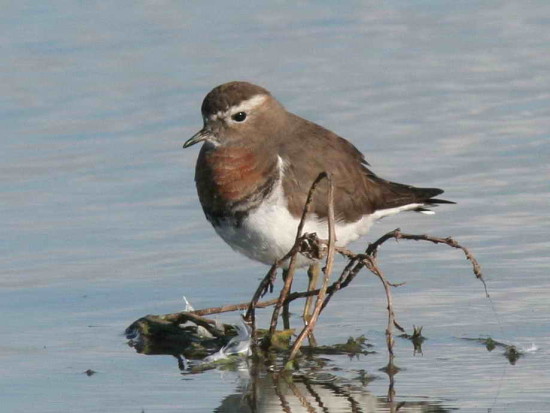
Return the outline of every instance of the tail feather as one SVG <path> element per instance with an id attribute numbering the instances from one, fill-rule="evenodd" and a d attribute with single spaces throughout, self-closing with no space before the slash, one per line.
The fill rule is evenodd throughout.
<path id="1" fill-rule="evenodd" d="M 426 199 L 425 203 L 428 204 L 435 206 L 437 206 L 437 204 L 455 204 L 457 203 L 452 201 L 441 199 L 435 198 L 431 198 L 427 200 Z"/>
<path id="2" fill-rule="evenodd" d="M 434 207 L 440 204 L 455 204 L 455 202 L 434 197 L 441 194 L 445 191 L 438 188 L 421 188 L 382 180 L 383 193 L 380 204 L 377 209 L 396 208 L 411 205 L 411 210 L 427 214 L 433 214 L 433 212 L 424 206 Z"/>

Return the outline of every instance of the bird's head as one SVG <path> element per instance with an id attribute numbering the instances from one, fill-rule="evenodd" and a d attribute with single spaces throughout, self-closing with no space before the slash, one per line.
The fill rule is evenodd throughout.
<path id="1" fill-rule="evenodd" d="M 229 82 L 216 87 L 204 98 L 201 109 L 204 124 L 202 129 L 182 145 L 186 148 L 202 141 L 208 142 L 215 146 L 228 145 L 240 145 L 267 144 L 270 140 L 275 138 L 283 125 L 285 121 L 287 113 L 281 104 L 264 88 L 247 82 Z"/>

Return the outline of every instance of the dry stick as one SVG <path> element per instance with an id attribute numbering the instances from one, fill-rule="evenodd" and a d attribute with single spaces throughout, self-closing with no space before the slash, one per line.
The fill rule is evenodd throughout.
<path id="1" fill-rule="evenodd" d="M 255 309 L 257 306 L 258 299 L 267 291 L 268 286 L 273 285 L 273 281 L 276 275 L 277 267 L 275 263 L 270 269 L 259 285 L 251 301 L 242 305 L 219 307 L 216 313 L 228 311 L 243 310 L 247 308 L 247 313 L 243 318 L 246 323 L 248 323 L 251 328 L 251 333 L 253 348 L 256 344 L 256 332 Z"/>
<path id="2" fill-rule="evenodd" d="M 329 287 L 327 296 L 323 305 L 322 310 L 327 306 L 330 300 L 334 294 L 339 290 L 347 287 L 364 266 L 362 259 L 368 254 L 356 254 L 347 249 L 340 247 L 335 248 L 340 254 L 344 256 L 350 260 L 342 272 L 338 280 Z"/>
<path id="3" fill-rule="evenodd" d="M 291 250 L 281 259 L 274 263 L 259 285 L 251 301 L 243 304 L 239 304 L 232 306 L 220 307 L 220 312 L 248 309 L 244 319 L 248 322 L 255 322 L 255 314 L 254 309 L 259 307 L 258 301 L 267 291 L 268 287 L 272 288 L 274 280 L 276 276 L 276 270 L 283 265 L 284 261 L 285 261 L 293 256 L 299 251 L 301 239 L 295 241 L 295 243 Z M 265 307 L 273 304 L 277 301 L 276 299 L 273 303 L 262 306 Z M 236 307 L 233 309 L 225 309 L 230 307 Z M 199 310 L 202 311 L 207 311 L 211 309 Z"/>
<path id="4" fill-rule="evenodd" d="M 465 247 L 461 245 L 451 237 L 443 238 L 426 235 L 422 235 L 406 234 L 402 233 L 398 228 L 393 232 L 395 233 L 394 238 L 399 239 L 422 240 L 431 242 L 436 244 L 441 243 L 457 249 L 461 249 L 464 253 L 467 259 L 471 262 L 475 276 L 481 281 L 484 287 L 485 291 L 487 297 L 490 298 L 487 288 L 487 286 L 482 274 L 481 267 L 478 262 L 470 251 Z"/>
<path id="5" fill-rule="evenodd" d="M 328 185 L 329 183 L 328 196 L 328 230 L 329 236 L 328 249 L 328 253 L 324 270 L 324 277 L 322 286 L 317 297 L 315 307 L 308 324 L 303 329 L 292 346 L 287 363 L 293 362 L 301 346 L 303 341 L 310 333 L 313 329 L 318 319 L 324 302 L 329 280 L 333 265 L 335 252 L 335 243 L 336 241 L 333 194 L 333 188 L 331 175 L 327 175 Z"/>
<path id="6" fill-rule="evenodd" d="M 462 249 L 467 257 L 472 263 L 476 277 L 484 283 L 482 272 L 479 264 L 468 249 L 459 245 L 456 241 L 451 238 L 442 238 L 425 235 L 402 234 L 398 228 L 387 233 L 374 242 L 369 245 L 365 254 L 356 254 L 350 251 L 340 247 L 335 248 L 338 252 L 351 260 L 346 267 L 340 276 L 340 278 L 327 289 L 327 297 L 332 295 L 337 291 L 346 287 L 364 266 L 362 260 L 367 256 L 376 256 L 378 248 L 385 242 L 390 239 L 400 239 L 423 240 L 429 241 L 435 243 L 443 243 L 452 247 Z M 270 280 L 270 273 L 277 267 L 277 263 L 263 280 L 255 294 L 252 302 L 208 308 L 194 311 L 192 313 L 200 316 L 233 311 L 240 311 L 249 308 L 246 318 L 248 318 L 252 308 L 263 308 L 268 307 L 276 303 L 279 299 L 273 299 L 261 302 L 258 302 L 264 288 L 269 284 L 266 280 Z M 291 293 L 286 300 L 290 302 L 296 299 L 318 295 L 320 290 L 313 290 L 308 292 L 297 292 Z M 294 252 L 294 248 L 287 256 L 283 257 L 282 261 L 287 260 Z M 173 317 L 181 313 L 177 313 L 170 315 Z"/>
<path id="7" fill-rule="evenodd" d="M 289 293 L 296 265 L 298 250 L 297 248 L 290 260 L 288 271 L 288 275 L 273 312 L 269 332 L 267 338 L 268 342 L 275 332 L 281 307 L 285 301 Z M 302 214 L 295 239 L 295 245 L 300 243 L 301 236 L 307 215 L 309 211 L 315 189 L 321 180 L 327 178 L 327 172 L 322 172 L 315 180 L 310 188 L 306 202 Z"/>
<path id="8" fill-rule="evenodd" d="M 200 316 L 223 313 L 233 311 L 240 311 L 248 309 L 245 319 L 249 321 L 251 312 L 256 308 L 263 308 L 272 306 L 280 299 L 276 298 L 264 301 L 258 301 L 269 284 L 271 278 L 279 263 L 275 263 L 260 284 L 251 302 L 247 302 L 238 304 L 231 304 L 226 306 L 205 308 L 200 310 L 194 310 L 192 313 Z M 346 288 L 364 266 L 362 259 L 364 259 L 369 253 L 357 254 L 343 248 L 337 246 L 335 250 L 350 260 L 336 281 L 331 286 L 327 288 L 327 298 L 325 301 L 340 289 Z M 290 302 L 300 298 L 312 297 L 318 295 L 320 290 L 316 289 L 311 291 L 295 292 L 289 294 L 286 301 Z M 369 245 L 370 254 L 373 254 L 380 245 L 389 239 L 394 238 L 396 233 L 397 229 L 386 234 L 373 243 Z M 281 259 L 281 262 L 287 259 L 294 254 L 295 249 L 292 249 L 286 256 Z"/>
<path id="9" fill-rule="evenodd" d="M 322 306 L 321 311 L 323 311 L 334 294 L 341 289 L 346 287 L 351 281 L 359 271 L 362 267 L 362 264 L 357 264 L 357 257 L 351 257 L 350 260 L 342 272 L 340 276 L 327 290 L 327 295 Z"/>
<path id="10" fill-rule="evenodd" d="M 338 248 L 339 253 L 349 258 L 356 257 L 354 258 L 369 256 L 376 258 L 378 249 L 385 241 L 393 238 L 397 240 L 402 239 L 406 239 L 420 241 L 428 241 L 437 244 L 445 244 L 453 248 L 460 249 L 463 251 L 467 259 L 471 262 L 475 276 L 482 282 L 487 297 L 490 298 L 480 265 L 471 252 L 465 247 L 464 247 L 451 237 L 444 238 L 431 236 L 426 234 L 422 235 L 406 234 L 402 233 L 399 228 L 387 233 L 374 242 L 370 244 L 365 253 L 366 254 L 355 254 L 352 252 L 343 248 Z M 350 272 L 354 273 L 355 269 Z M 390 283 L 390 285 L 396 285 Z"/>
<path id="11" fill-rule="evenodd" d="M 257 302 L 262 295 L 268 290 L 268 284 L 272 288 L 274 280 L 276 276 L 277 267 L 274 263 L 258 287 L 252 299 L 247 307 L 248 309 L 246 314 L 243 318 L 244 322 L 250 326 L 251 345 L 251 349 L 254 354 L 256 352 L 257 340 L 255 310 Z"/>
<path id="12" fill-rule="evenodd" d="M 195 310 L 191 314 L 202 316 L 227 312 L 247 310 L 250 306 L 250 302 L 243 303 L 229 305 Z M 319 295 L 320 289 L 315 290 L 289 293 L 284 303 L 289 303 L 297 299 L 310 297 Z M 258 302 L 254 305 L 254 308 L 262 308 L 269 307 L 275 304 L 279 301 L 279 298 L 275 298 L 269 300 Z M 333 292 L 336 287 L 337 281 L 327 288 L 327 293 Z M 183 313 L 175 313 L 166 315 L 174 317 Z"/>
<path id="13" fill-rule="evenodd" d="M 393 308 L 393 303 L 391 291 L 391 284 L 389 283 L 376 263 L 375 258 L 370 257 L 363 260 L 364 265 L 374 274 L 379 278 L 383 285 L 385 292 L 387 301 L 388 319 L 387 327 L 386 332 L 386 339 L 388 350 L 390 355 L 393 356 L 393 347 L 394 343 L 393 336 L 393 328 L 394 326 L 400 330 L 400 331 L 404 332 L 404 329 L 396 322 L 395 315 Z"/>
<path id="14" fill-rule="evenodd" d="M 364 265 L 374 274 L 379 278 L 383 285 L 385 291 L 387 303 L 388 319 L 386 331 L 386 340 L 388 351 L 388 364 L 385 369 L 390 381 L 388 389 L 387 398 L 391 412 L 397 411 L 394 404 L 395 396 L 395 384 L 394 375 L 398 372 L 398 368 L 394 364 L 394 355 L 393 348 L 394 346 L 393 331 L 394 326 L 404 333 L 404 329 L 396 322 L 395 315 L 393 308 L 393 303 L 391 291 L 391 287 L 396 285 L 389 283 L 377 264 L 375 255 L 376 253 L 376 249 L 373 253 L 363 260 Z"/>
<path id="15" fill-rule="evenodd" d="M 224 337 L 224 332 L 219 330 L 216 326 L 216 321 L 202 317 L 194 313 L 190 312 L 181 312 L 179 313 L 167 314 L 161 317 L 165 321 L 170 322 L 174 324 L 183 324 L 189 321 L 193 323 L 206 329 L 209 333 L 218 338 Z"/>
<path id="16" fill-rule="evenodd" d="M 250 310 L 250 302 L 246 302 L 242 303 L 216 307 L 212 307 L 193 311 L 195 312 L 193 313 L 201 316 L 205 315 L 216 314 L 235 311 Z M 266 301 L 258 302 L 254 303 L 254 309 L 259 308 L 263 308 L 271 306 L 277 303 L 278 298 L 274 298 Z M 253 322 L 254 317 L 247 318 L 245 314 L 245 321 L 249 322 Z M 296 297 L 289 301 L 298 298 L 302 298 L 300 297 Z M 289 298 L 293 296 L 292 293 Z"/>
<path id="17" fill-rule="evenodd" d="M 219 337 L 223 335 L 214 325 L 216 321 L 201 316 L 225 312 L 248 309 L 245 319 L 252 323 L 253 332 L 255 325 L 255 308 L 262 308 L 277 304 L 273 314 L 269 339 L 275 331 L 277 320 L 281 306 L 299 298 L 317 296 L 316 306 L 310 322 L 302 332 L 294 344 L 289 361 L 294 359 L 303 339 L 312 331 L 321 311 L 325 308 L 333 294 L 337 291 L 346 287 L 360 271 L 365 266 L 379 278 L 383 284 L 386 294 L 388 305 L 388 315 L 387 342 L 390 360 L 387 368 L 393 368 L 393 341 L 392 332 L 394 326 L 403 331 L 395 319 L 390 286 L 398 286 L 387 281 L 376 263 L 376 257 L 379 247 L 389 239 L 403 239 L 428 241 L 436 244 L 440 243 L 462 250 L 466 257 L 472 264 L 474 274 L 483 283 L 486 295 L 490 299 L 480 266 L 471 252 L 450 237 L 444 238 L 425 235 L 404 234 L 398 229 L 388 232 L 369 246 L 364 254 L 356 254 L 344 248 L 335 248 L 334 225 L 334 209 L 332 197 L 332 183 L 327 173 L 321 173 L 311 186 L 303 212 L 293 248 L 281 259 L 272 266 L 260 284 L 251 302 L 179 313 L 167 314 L 160 317 L 164 320 L 176 324 L 181 324 L 189 321 L 204 327 L 214 336 Z M 278 298 L 261 302 L 257 302 L 273 284 L 277 268 L 281 267 L 287 259 L 291 259 L 289 270 L 294 268 L 297 255 L 300 251 L 305 238 L 301 235 L 317 184 L 324 178 L 329 179 L 329 252 L 327 258 L 324 283 L 321 289 L 304 292 L 296 292 L 289 294 L 289 282 L 285 283 L 285 287 Z M 328 278 L 331 272 L 335 251 L 350 259 L 337 281 L 328 287 Z M 321 245 L 327 241 L 316 240 Z"/>
<path id="18" fill-rule="evenodd" d="M 371 256 L 376 257 L 378 250 L 378 249 L 381 245 L 387 241 L 392 238 L 397 238 L 398 234 L 400 233 L 400 229 L 398 228 L 385 234 L 372 243 L 370 243 L 365 252 L 365 254 Z"/>
<path id="19" fill-rule="evenodd" d="M 308 267 L 308 282 L 307 291 L 315 290 L 317 287 L 320 270 L 320 266 L 318 262 L 316 262 Z M 311 296 L 306 298 L 303 313 L 304 326 L 310 322 L 311 316 L 311 308 L 313 304 L 313 296 Z M 308 336 L 308 340 L 310 347 L 317 347 L 317 342 L 312 331 Z"/>
<path id="20" fill-rule="evenodd" d="M 316 289 L 319 274 L 320 270 L 319 263 L 316 263 L 309 266 L 308 271 L 308 280 L 309 278 L 308 284 L 307 291 L 312 291 L 310 290 Z M 309 321 L 311 312 L 311 308 L 313 301 L 313 296 L 311 296 L 306 299 L 306 302 L 304 306 L 303 315 L 304 322 L 307 324 Z"/>
<path id="21" fill-rule="evenodd" d="M 282 311 L 283 329 L 286 330 L 290 329 L 290 315 L 289 304 L 285 300 L 282 304 Z M 293 280 L 295 269 L 294 264 L 287 269 L 283 269 L 283 275 L 282 273 L 283 280 L 285 284 L 288 277 L 292 277 Z M 292 287 L 292 280 L 287 290 L 290 291 Z"/>
<path id="22" fill-rule="evenodd" d="M 272 337 L 276 330 L 277 323 L 281 307 L 282 307 L 289 293 L 292 283 L 295 270 L 298 251 L 296 250 L 290 259 L 290 263 L 287 272 L 287 276 L 285 280 L 284 284 L 274 308 L 272 315 L 269 332 L 266 341 L 270 342 Z"/>
<path id="23" fill-rule="evenodd" d="M 213 314 L 217 314 L 227 312 L 240 311 L 249 309 L 250 305 L 250 302 L 246 302 L 242 303 L 223 306 L 206 308 L 204 309 L 195 310 L 191 313 L 199 316 L 203 316 Z M 289 293 L 284 303 L 289 303 L 297 299 L 319 295 L 320 289 L 315 290 Z M 275 304 L 279 301 L 279 298 L 272 299 L 255 303 L 254 308 L 262 308 L 269 307 Z M 334 283 L 327 288 L 327 292 L 331 292 L 336 287 L 336 283 Z M 174 317 L 183 313 L 166 314 L 166 316 L 170 316 Z"/>
<path id="24" fill-rule="evenodd" d="M 258 301 L 267 291 L 269 285 L 272 289 L 274 280 L 276 276 L 276 270 L 283 265 L 284 262 L 290 258 L 290 263 L 288 272 L 290 272 L 290 268 L 293 264 L 300 249 L 301 240 L 301 232 L 303 228 L 308 209 L 311 202 L 313 192 L 319 181 L 324 177 L 320 174 L 313 184 L 310 190 L 298 229 L 294 244 L 290 251 L 282 258 L 274 263 L 259 285 L 251 301 L 245 304 L 239 304 L 232 306 L 220 307 L 219 312 L 242 310 L 247 308 L 247 312 L 243 319 L 251 325 L 252 333 L 252 337 L 255 337 L 255 308 L 259 307 Z M 280 298 L 276 300 L 270 300 L 268 304 L 260 306 L 265 307 L 280 302 Z M 287 287 L 287 279 L 290 277 L 288 291 L 292 283 L 292 277 L 287 276 L 283 290 Z M 282 304 L 288 304 L 286 298 Z M 278 318 L 278 313 L 280 309 L 276 309 Z M 210 310 L 209 308 L 202 311 Z"/>
<path id="25" fill-rule="evenodd" d="M 376 257 L 378 248 L 389 239 L 394 238 L 397 240 L 402 239 L 406 239 L 418 241 L 428 241 L 437 244 L 445 244 L 453 248 L 462 250 L 468 260 L 471 262 L 475 276 L 482 282 L 487 297 L 490 298 L 485 280 L 484 280 L 480 264 L 469 250 L 461 245 L 451 237 L 444 238 L 431 236 L 426 234 L 420 235 L 402 233 L 400 229 L 398 228 L 387 233 L 371 244 L 369 246 L 366 252 L 366 255 L 370 255 Z"/>
<path id="26" fill-rule="evenodd" d="M 327 294 L 323 304 L 323 309 L 335 292 L 346 287 L 366 264 L 374 261 L 379 247 L 389 239 L 401 239 L 420 240 L 444 244 L 462 250 L 467 258 L 472 263 L 474 275 L 483 283 L 487 297 L 489 296 L 480 265 L 469 250 L 450 237 L 444 238 L 425 235 L 402 234 L 399 228 L 387 233 L 369 245 L 365 254 L 356 254 L 343 248 L 337 248 L 338 252 L 350 259 L 350 261 L 336 282 L 326 289 Z M 224 312 L 248 309 L 246 319 L 254 321 L 254 309 L 267 307 L 276 304 L 281 305 L 281 298 L 258 302 L 259 299 L 267 289 L 268 285 L 272 284 L 275 270 L 288 258 L 295 255 L 299 250 L 302 239 L 300 236 L 305 216 L 311 200 L 311 196 L 317 184 L 324 176 L 320 175 L 310 189 L 295 244 L 289 253 L 279 261 L 274 264 L 258 288 L 251 302 L 197 310 L 189 313 L 180 313 L 168 314 L 163 317 L 166 321 L 178 323 L 189 321 L 196 321 L 190 319 L 189 314 L 200 316 Z M 289 294 L 284 298 L 283 303 L 288 303 L 299 298 L 315 296 L 320 294 L 321 289 L 304 292 L 296 292 Z M 212 324 L 213 320 L 203 319 L 205 329 L 208 322 Z M 383 286 L 396 286 L 386 280 Z M 393 315 L 393 324 L 398 326 Z"/>

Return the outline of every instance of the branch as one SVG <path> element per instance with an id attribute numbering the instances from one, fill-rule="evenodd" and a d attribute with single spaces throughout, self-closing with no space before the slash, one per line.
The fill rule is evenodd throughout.
<path id="1" fill-rule="evenodd" d="M 329 235 L 328 248 L 328 254 L 326 260 L 326 265 L 324 269 L 324 277 L 322 286 L 318 294 L 314 310 L 306 326 L 304 327 L 292 346 L 287 363 L 291 363 L 294 359 L 301 346 L 303 341 L 312 331 L 315 326 L 323 306 L 333 265 L 335 252 L 335 244 L 336 240 L 335 227 L 333 191 L 332 177 L 327 174 L 326 176 L 329 185 L 328 194 L 328 231 Z"/>
<path id="2" fill-rule="evenodd" d="M 291 257 L 284 286 L 281 292 L 277 303 L 273 312 L 269 332 L 267 338 L 268 343 L 275 332 L 280 309 L 283 305 L 290 291 L 296 266 L 297 255 L 298 255 L 301 244 L 301 237 L 304 225 L 313 199 L 313 195 L 319 183 L 324 179 L 329 179 L 327 173 L 323 172 L 318 175 L 318 176 L 313 183 L 309 191 L 305 206 L 304 207 L 301 219 L 296 234 L 294 247 L 292 248 L 293 254 Z"/>

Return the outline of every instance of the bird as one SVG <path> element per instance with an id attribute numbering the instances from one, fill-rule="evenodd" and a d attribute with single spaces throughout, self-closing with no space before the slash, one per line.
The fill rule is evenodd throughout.
<path id="1" fill-rule="evenodd" d="M 195 169 L 195 181 L 199 199 L 206 217 L 220 237 L 235 250 L 254 260 L 271 265 L 284 257 L 295 244 L 296 233 L 310 187 L 319 174 L 323 172 L 330 174 L 333 186 L 336 245 L 342 247 L 366 234 L 376 220 L 405 211 L 434 214 L 430 207 L 454 202 L 435 198 L 445 191 L 438 188 L 421 188 L 385 180 L 374 173 L 363 155 L 352 143 L 323 127 L 290 112 L 265 88 L 248 82 L 234 81 L 214 87 L 204 98 L 201 108 L 203 128 L 184 143 L 184 149 L 202 142 Z M 315 193 L 303 229 L 304 233 L 316 233 L 320 239 L 328 239 L 328 185 L 325 181 Z M 311 257 L 299 256 L 297 266 L 312 265 Z"/>

